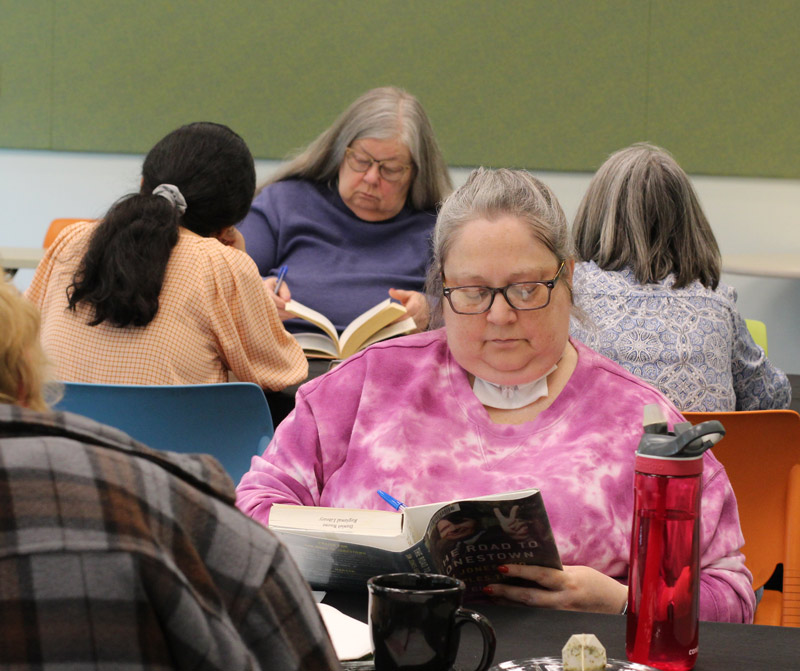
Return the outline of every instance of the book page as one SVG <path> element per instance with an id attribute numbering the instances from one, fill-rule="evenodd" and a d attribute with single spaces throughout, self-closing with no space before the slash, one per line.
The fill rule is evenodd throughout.
<path id="1" fill-rule="evenodd" d="M 335 359 L 338 358 L 338 349 L 336 345 L 325 333 L 301 332 L 291 334 L 297 341 L 305 353 L 310 357 L 327 358 Z"/>
<path id="2" fill-rule="evenodd" d="M 325 332 L 335 344 L 339 345 L 339 339 L 338 334 L 332 322 L 322 314 L 294 300 L 291 300 L 286 303 L 285 310 L 295 316 L 303 319 L 317 326 Z"/>
<path id="3" fill-rule="evenodd" d="M 318 603 L 317 605 L 339 660 L 354 660 L 363 658 L 372 653 L 369 625 L 348 616 L 328 604 Z"/>
<path id="4" fill-rule="evenodd" d="M 407 313 L 405 308 L 401 303 L 393 302 L 391 298 L 387 299 L 360 315 L 349 324 L 342 334 L 339 340 L 342 359 L 346 358 L 358 351 L 363 342 L 373 334 Z"/>
<path id="5" fill-rule="evenodd" d="M 359 350 L 363 349 L 377 342 L 401 335 L 407 334 L 417 329 L 417 325 L 412 317 L 408 317 L 398 322 L 395 322 L 381 329 L 361 344 Z"/>
<path id="6" fill-rule="evenodd" d="M 270 511 L 269 526 L 275 529 L 314 532 L 318 535 L 322 534 L 354 534 L 391 537 L 403 536 L 403 515 L 397 512 L 380 510 L 333 508 L 279 504 L 274 504 Z"/>

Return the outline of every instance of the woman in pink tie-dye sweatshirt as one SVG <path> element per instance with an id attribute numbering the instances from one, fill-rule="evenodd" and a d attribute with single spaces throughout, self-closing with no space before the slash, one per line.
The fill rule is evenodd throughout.
<path id="1" fill-rule="evenodd" d="M 380 343 L 348 359 L 329 374 L 312 380 L 298 391 L 295 411 L 281 424 L 264 455 L 256 458 L 237 489 L 237 505 L 250 516 L 267 523 L 271 504 L 374 508 L 386 506 L 375 492 L 382 488 L 410 506 L 530 487 L 541 489 L 565 569 L 507 565 L 507 574 L 536 581 L 541 587 L 491 585 L 491 594 L 537 606 L 619 613 L 627 599 L 626 585 L 632 512 L 634 453 L 641 433 L 643 405 L 658 403 L 671 424 L 684 421 L 673 405 L 659 392 L 609 360 L 568 337 L 573 263 L 565 216 L 550 189 L 524 171 L 478 169 L 442 206 L 434 235 L 434 258 L 428 284 L 433 323 L 444 321 L 444 328 Z M 722 466 L 711 453 L 705 453 L 703 478 L 700 616 L 707 620 L 751 622 L 756 601 L 740 548 L 743 543 L 733 491 Z"/>

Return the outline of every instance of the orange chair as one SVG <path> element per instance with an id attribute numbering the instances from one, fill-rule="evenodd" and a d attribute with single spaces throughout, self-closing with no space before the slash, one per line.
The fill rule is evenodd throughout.
<path id="1" fill-rule="evenodd" d="M 693 424 L 709 420 L 719 420 L 726 429 L 726 435 L 712 450 L 725 468 L 736 495 L 745 543 L 743 550 L 747 565 L 753 575 L 753 588 L 757 589 L 765 585 L 779 564 L 783 564 L 783 591 L 765 590 L 755 615 L 755 624 L 761 624 L 800 627 L 800 415 L 791 409 L 732 412 L 683 412 L 684 416 Z"/>
<path id="2" fill-rule="evenodd" d="M 46 249 L 52 244 L 62 229 L 71 224 L 81 221 L 91 221 L 91 219 L 82 218 L 59 218 L 52 220 L 44 237 L 43 246 Z"/>

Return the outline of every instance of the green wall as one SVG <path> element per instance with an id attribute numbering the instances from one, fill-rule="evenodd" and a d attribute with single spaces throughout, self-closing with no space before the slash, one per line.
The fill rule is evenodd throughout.
<path id="1" fill-rule="evenodd" d="M 430 115 L 447 160 L 452 165 L 518 166 L 536 170 L 591 171 L 613 150 L 643 139 L 667 146 L 690 173 L 800 178 L 800 1 L 783 0 L 369 0 L 0 0 L 0 147 L 56 150 L 142 153 L 169 130 L 191 120 L 213 120 L 226 123 L 242 134 L 259 158 L 281 158 L 321 132 L 349 102 L 366 89 L 388 83 L 405 87 L 420 98 Z"/>

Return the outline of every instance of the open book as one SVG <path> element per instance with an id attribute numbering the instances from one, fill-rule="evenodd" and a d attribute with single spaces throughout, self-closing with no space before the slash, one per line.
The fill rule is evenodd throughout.
<path id="1" fill-rule="evenodd" d="M 402 512 L 298 506 L 276 504 L 271 507 L 269 526 L 288 548 L 306 580 L 316 589 L 343 590 L 364 589 L 366 580 L 373 575 L 397 572 L 429 572 L 449 575 L 464 580 L 467 585 L 466 595 L 473 599 L 482 597 L 482 587 L 489 583 L 510 582 L 507 577 L 497 572 L 497 566 L 507 563 L 534 564 L 561 569 L 560 559 L 540 492 L 534 488 L 468 499 L 405 508 Z"/>
<path id="2" fill-rule="evenodd" d="M 404 306 L 388 298 L 360 315 L 349 324 L 340 336 L 331 321 L 320 313 L 294 300 L 287 301 L 284 310 L 319 327 L 325 333 L 297 333 L 293 334 L 307 355 L 320 358 L 333 358 L 344 359 L 374 343 L 392 337 L 408 333 L 416 329 L 415 321 L 410 317 L 395 321 L 407 313 Z"/>

